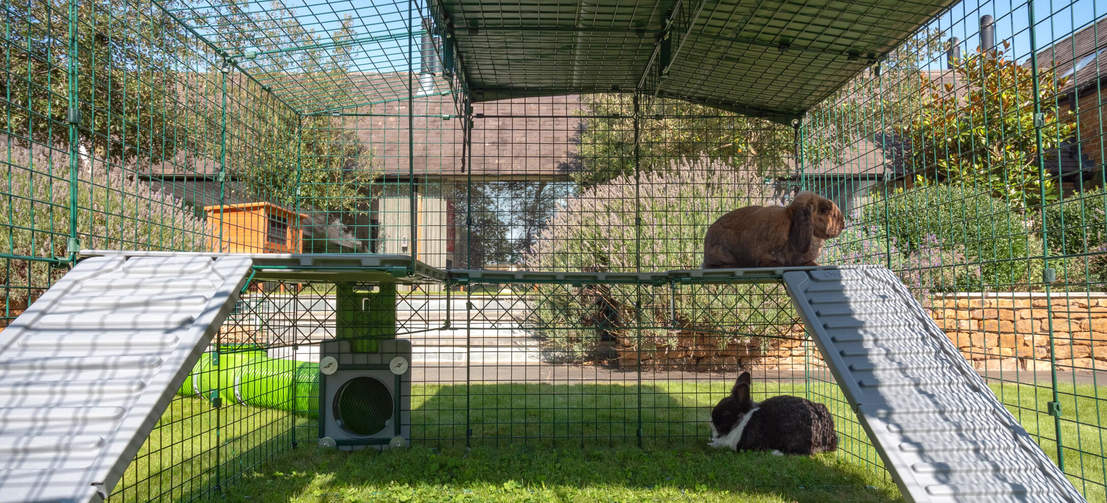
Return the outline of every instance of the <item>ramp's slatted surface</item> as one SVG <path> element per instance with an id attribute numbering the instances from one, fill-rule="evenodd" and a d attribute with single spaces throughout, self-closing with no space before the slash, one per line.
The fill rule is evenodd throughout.
<path id="1" fill-rule="evenodd" d="M 191 254 L 126 258 L 121 255 L 90 258 L 78 264 L 0 334 L 0 501 L 87 501 L 101 496 L 118 480 L 176 390 L 232 307 L 253 263 L 249 256 L 214 257 Z"/>
<path id="2" fill-rule="evenodd" d="M 877 266 L 844 269 L 785 272 L 783 276 L 789 292 L 845 394 L 906 497 L 917 502 L 973 501 L 990 502 L 1038 501 L 1049 502 L 1084 501 L 1078 492 L 1005 408 L 893 273 Z"/>

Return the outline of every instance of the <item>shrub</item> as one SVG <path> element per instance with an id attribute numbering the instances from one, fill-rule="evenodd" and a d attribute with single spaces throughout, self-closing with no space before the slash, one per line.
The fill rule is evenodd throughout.
<path id="1" fill-rule="evenodd" d="M 1107 238 L 1107 218 L 1105 212 L 1107 193 L 1102 187 L 1068 196 L 1065 200 L 1043 207 L 1044 230 L 1049 246 L 1051 267 L 1057 269 L 1057 279 L 1064 284 L 1083 289 L 1095 284 L 1107 283 Z M 1041 218 L 1036 218 L 1032 221 L 1036 233 L 1042 234 L 1043 230 Z"/>
<path id="2" fill-rule="evenodd" d="M 567 200 L 550 220 L 533 250 L 525 257 L 529 268 L 540 270 L 619 271 L 659 271 L 701 267 L 703 238 L 708 226 L 727 211 L 751 204 L 766 204 L 772 189 L 753 175 L 715 161 L 681 162 L 666 173 L 641 174 L 638 185 L 640 206 L 635 212 L 635 179 L 631 176 L 622 176 L 587 189 Z M 633 285 L 585 285 L 575 288 L 562 285 L 540 285 L 534 297 L 535 323 L 547 340 L 547 348 L 565 359 L 577 360 L 591 356 L 599 342 L 620 337 L 649 345 L 670 346 L 677 331 L 690 330 L 715 333 L 720 348 L 743 337 L 766 334 L 791 322 L 788 300 L 775 301 L 785 293 L 774 285 L 717 284 L 670 288 L 666 285 L 637 287 Z M 641 332 L 628 333 L 637 321 L 634 305 L 642 294 Z M 635 217 L 642 218 L 641 239 L 635 240 Z M 636 263 L 635 243 L 640 243 L 640 263 Z"/>
<path id="3" fill-rule="evenodd" d="M 925 299 L 930 292 L 942 292 L 964 290 L 980 284 L 980 265 L 967 263 L 962 245 L 943 247 L 935 235 L 926 235 L 917 248 L 908 254 L 902 251 L 896 239 L 886 234 L 883 228 L 872 225 L 857 224 L 848 227 L 835 239 L 828 241 L 819 262 L 828 265 L 848 265 L 865 264 L 886 266 L 896 272 L 905 285 L 921 299 Z"/>
<path id="4" fill-rule="evenodd" d="M 984 192 L 1009 202 L 1015 209 L 1036 208 L 1057 198 L 1057 185 L 1053 176 L 1040 174 L 1037 163 L 1039 152 L 1048 152 L 1072 137 L 1076 129 L 1076 115 L 1060 107 L 1062 92 L 1071 79 L 1056 76 L 1050 68 L 1041 69 L 1036 75 L 1030 67 L 1006 57 L 1010 44 L 1005 40 L 1001 47 L 973 53 L 953 61 L 953 73 L 961 89 L 957 92 L 947 78 L 932 80 L 923 77 L 924 105 L 907 117 L 908 121 L 899 132 L 910 147 L 908 161 L 921 179 L 954 185 L 978 187 Z M 1038 86 L 1029 85 L 1036 77 Z M 1026 84 L 1011 86 L 1012 81 Z"/>
<path id="5" fill-rule="evenodd" d="M 1107 191 L 1099 188 L 1070 196 L 1062 202 L 1049 205 L 1043 208 L 1045 227 L 1051 254 L 1058 255 L 1073 255 L 1091 252 L 1107 242 L 1107 218 L 1105 218 L 1105 207 L 1107 207 Z M 1042 229 L 1041 220 L 1034 219 L 1035 230 L 1040 233 Z"/>
<path id="6" fill-rule="evenodd" d="M 82 169 L 78 189 L 77 227 L 82 249 L 199 250 L 207 250 L 204 223 L 173 197 L 154 190 L 144 183 L 123 175 L 118 168 L 90 170 Z M 7 184 L 2 190 L 8 218 L 4 223 L 6 239 L 0 239 L 0 255 L 48 259 L 66 256 L 70 220 L 69 187 L 69 158 L 67 152 L 36 145 L 32 147 L 22 146 L 12 141 L 5 161 Z M 0 272 L 0 282 L 8 305 L 18 310 L 50 285 L 66 271 L 47 262 L 18 258 L 7 258 Z"/>
<path id="7" fill-rule="evenodd" d="M 1002 200 L 990 196 L 987 192 L 961 187 L 934 184 L 920 186 L 907 190 L 895 190 L 886 201 L 878 200 L 863 209 L 861 219 L 864 225 L 887 230 L 905 258 L 914 255 L 925 257 L 933 253 L 935 248 L 947 253 L 942 262 L 953 261 L 950 265 L 979 265 L 982 283 L 993 286 L 1027 285 L 1039 281 L 1041 271 L 1040 240 L 1030 234 L 1031 229 L 1024 215 Z M 958 277 L 971 278 L 973 271 L 964 271 L 953 274 Z"/>

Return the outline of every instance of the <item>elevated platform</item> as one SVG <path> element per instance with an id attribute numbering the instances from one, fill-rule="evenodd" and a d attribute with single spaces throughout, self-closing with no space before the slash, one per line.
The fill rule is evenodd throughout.
<path id="1" fill-rule="evenodd" d="M 364 254 L 221 254 L 203 253 L 88 250 L 80 252 L 81 258 L 113 256 L 138 257 L 196 256 L 213 257 L 248 257 L 253 264 L 251 279 L 262 280 L 308 281 L 332 282 L 343 281 L 420 283 L 495 284 L 529 283 L 584 284 L 646 284 L 659 285 L 671 283 L 764 283 L 781 282 L 784 273 L 794 271 L 836 270 L 833 266 L 806 267 L 707 269 L 627 272 L 537 271 L 511 271 L 455 269 L 439 269 L 413 259 L 408 255 Z"/>
<path id="2" fill-rule="evenodd" d="M 360 254 L 230 254 L 93 250 L 87 250 L 80 253 L 81 258 L 114 256 L 137 257 L 197 256 L 226 258 L 235 257 L 249 259 L 252 264 L 252 279 L 261 280 L 316 281 L 324 282 L 345 281 L 418 283 L 433 282 L 444 282 L 447 278 L 446 271 L 429 266 L 406 255 Z"/>
<path id="3" fill-rule="evenodd" d="M 645 284 L 660 285 L 673 282 L 682 283 L 765 283 L 781 281 L 785 272 L 797 271 L 836 270 L 836 267 L 810 267 L 675 270 L 644 272 L 598 272 L 518 271 L 470 270 L 450 270 L 446 273 L 451 281 L 459 283 L 489 283 L 494 284 L 527 283 L 584 284 Z"/>

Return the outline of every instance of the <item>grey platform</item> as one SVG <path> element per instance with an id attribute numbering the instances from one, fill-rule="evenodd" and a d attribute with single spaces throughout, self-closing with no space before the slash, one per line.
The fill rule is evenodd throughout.
<path id="1" fill-rule="evenodd" d="M 90 258 L 79 263 L 4 330 L 0 339 L 0 501 L 87 501 L 104 498 L 128 466 L 188 372 L 234 304 L 251 271 L 252 261 L 248 256 L 218 257 L 191 254 L 130 257 L 119 255 Z"/>
<path id="2" fill-rule="evenodd" d="M 1083 502 L 1083 497 L 1012 416 L 895 275 L 885 268 L 867 266 L 834 270 L 793 271 L 782 274 L 787 289 L 840 386 L 905 497 L 914 502 Z"/>

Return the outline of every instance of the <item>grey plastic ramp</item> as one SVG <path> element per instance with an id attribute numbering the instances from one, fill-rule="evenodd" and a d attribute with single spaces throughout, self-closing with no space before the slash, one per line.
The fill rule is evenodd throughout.
<path id="1" fill-rule="evenodd" d="M 81 261 L 0 334 L 0 501 L 87 501 L 103 498 L 119 479 L 186 376 L 232 307 L 252 267 L 250 257 L 219 257 L 183 254 L 150 257 L 104 256 Z"/>
<path id="2" fill-rule="evenodd" d="M 906 498 L 916 502 L 1084 502 L 1083 497 L 1012 416 L 895 275 L 884 267 L 865 267 L 785 272 L 783 276 L 787 289 L 842 390 Z"/>

